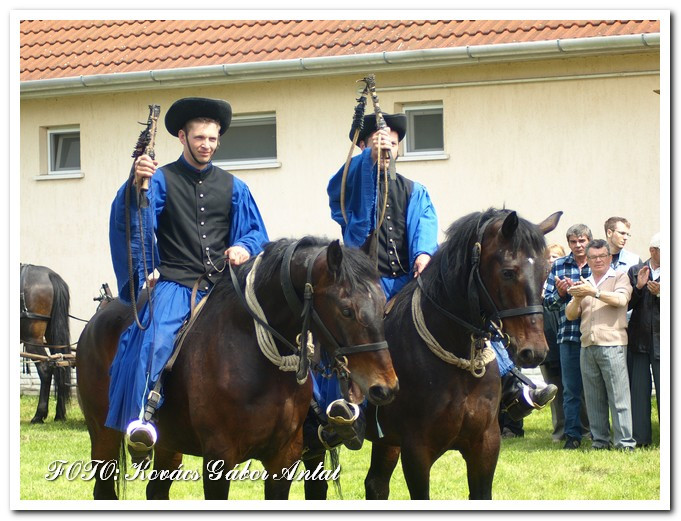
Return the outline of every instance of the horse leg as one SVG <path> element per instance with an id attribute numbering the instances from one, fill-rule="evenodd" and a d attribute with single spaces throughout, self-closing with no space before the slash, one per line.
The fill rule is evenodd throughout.
<path id="1" fill-rule="evenodd" d="M 47 362 L 36 362 L 36 366 L 40 381 L 39 401 L 36 412 L 31 421 L 32 424 L 39 423 L 43 423 L 48 414 L 49 397 L 52 380 L 52 369 Z"/>
<path id="2" fill-rule="evenodd" d="M 365 488 L 365 495 L 367 500 L 388 500 L 390 491 L 390 479 L 399 459 L 400 453 L 400 447 L 385 445 L 375 441 L 372 446 L 370 467 L 364 482 Z"/>
<path id="3" fill-rule="evenodd" d="M 470 445 L 465 449 L 460 451 L 466 463 L 469 492 L 469 499 L 474 500 L 492 500 L 492 486 L 500 449 L 500 434 L 495 422 L 493 426 L 478 439 L 470 439 Z"/>
<path id="4" fill-rule="evenodd" d="M 179 469 L 182 462 L 183 455 L 180 453 L 163 449 L 157 446 L 154 451 L 154 470 L 159 471 L 166 470 L 170 472 L 174 470 Z M 165 479 L 151 478 L 146 488 L 146 496 L 148 500 L 169 500 L 169 491 L 172 484 L 172 479 Z"/>
<path id="5" fill-rule="evenodd" d="M 327 500 L 328 485 L 326 480 L 308 479 L 304 481 L 305 500 Z M 325 452 L 320 455 L 312 457 L 303 461 L 304 464 L 307 471 L 311 473 L 321 464 L 323 467 L 325 459 Z"/>
<path id="6" fill-rule="evenodd" d="M 96 432 L 90 431 L 91 443 L 91 457 L 93 461 L 102 461 L 97 466 L 95 473 L 95 484 L 92 497 L 96 500 L 117 500 L 116 485 L 120 483 L 125 477 L 121 471 L 121 463 L 118 457 L 125 457 L 125 453 L 121 454 L 122 433 L 109 428 L 103 428 Z"/>
<path id="7" fill-rule="evenodd" d="M 72 369 L 68 367 L 58 367 L 54 369 L 55 384 L 57 391 L 57 403 L 56 408 L 55 421 L 66 421 L 66 405 L 68 393 L 71 392 L 69 384 L 70 378 L 67 378 L 67 372 Z"/>
<path id="8" fill-rule="evenodd" d="M 218 455 L 217 457 L 204 455 L 203 460 L 203 480 L 204 498 L 207 500 L 227 500 L 229 495 L 230 481 L 226 476 L 227 472 L 233 469 L 235 463 Z"/>
<path id="9" fill-rule="evenodd" d="M 409 445 L 402 447 L 402 466 L 405 479 L 412 500 L 418 499 L 429 500 L 429 487 L 430 471 L 435 459 L 430 453 L 426 445 L 421 439 Z"/>
<path id="10" fill-rule="evenodd" d="M 293 477 L 290 473 L 297 469 L 298 465 L 296 465 L 302 452 L 302 433 L 301 431 L 300 439 L 296 441 L 276 452 L 271 457 L 262 460 L 263 465 L 268 474 L 265 484 L 265 500 L 288 500 Z"/>

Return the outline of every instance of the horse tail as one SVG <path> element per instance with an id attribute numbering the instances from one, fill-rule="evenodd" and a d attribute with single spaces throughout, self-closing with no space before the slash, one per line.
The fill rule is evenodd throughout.
<path id="1" fill-rule="evenodd" d="M 53 301 L 51 315 L 45 332 L 46 340 L 49 345 L 62 345 L 69 346 L 70 342 L 70 331 L 69 318 L 70 296 L 69 287 L 61 277 L 57 273 L 51 272 L 49 277 L 53 287 Z M 70 346 L 66 349 L 70 353 Z"/>
<path id="2" fill-rule="evenodd" d="M 45 337 L 48 345 L 61 346 L 67 346 L 58 351 L 62 353 L 70 353 L 70 329 L 69 318 L 70 296 L 69 288 L 65 281 L 56 273 L 52 272 L 48 274 L 53 288 L 53 300 L 52 309 L 45 333 Z M 71 366 L 58 367 L 55 372 L 55 380 L 57 397 L 63 399 L 65 404 L 70 403 L 71 391 Z"/>

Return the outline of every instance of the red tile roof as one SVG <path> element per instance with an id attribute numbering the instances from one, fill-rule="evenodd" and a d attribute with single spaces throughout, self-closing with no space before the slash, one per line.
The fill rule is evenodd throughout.
<path id="1" fill-rule="evenodd" d="M 20 24 L 20 81 L 228 64 L 412 50 L 610 36 L 660 32 L 660 21 L 584 20 L 259 20 L 146 20 L 22 20 Z"/>

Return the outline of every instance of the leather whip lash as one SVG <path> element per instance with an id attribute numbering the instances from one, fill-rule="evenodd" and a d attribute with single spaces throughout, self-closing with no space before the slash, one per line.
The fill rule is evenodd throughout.
<path id="1" fill-rule="evenodd" d="M 146 124 L 140 123 L 146 126 L 141 132 L 132 155 L 133 161 L 125 193 L 126 235 L 126 240 L 128 263 L 130 298 L 135 320 L 138 327 L 143 330 L 148 328 L 151 322 L 145 326 L 140 323 L 137 307 L 136 283 L 137 279 L 132 261 L 131 241 L 130 204 L 130 195 L 135 182 L 135 160 L 142 155 L 149 155 L 152 159 L 156 156 L 154 149 L 157 124 L 160 113 L 160 105 L 149 105 L 149 116 Z M 145 179 L 137 189 L 137 210 L 139 226 L 139 234 L 144 270 L 144 275 L 147 282 L 147 290 L 150 315 L 153 314 L 152 303 L 148 281 L 149 276 L 147 266 L 142 213 L 142 209 L 148 207 L 149 203 L 146 194 L 148 187 L 148 179 Z"/>

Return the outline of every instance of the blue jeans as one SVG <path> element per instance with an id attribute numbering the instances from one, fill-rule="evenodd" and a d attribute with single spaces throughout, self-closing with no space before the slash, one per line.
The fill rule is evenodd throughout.
<path id="1" fill-rule="evenodd" d="M 563 386 L 564 435 L 568 438 L 574 438 L 581 441 L 582 435 L 582 431 L 580 418 L 582 389 L 583 389 L 582 379 L 580 365 L 580 354 L 581 346 L 579 342 L 567 342 L 559 344 L 560 352 L 561 374 Z"/>

